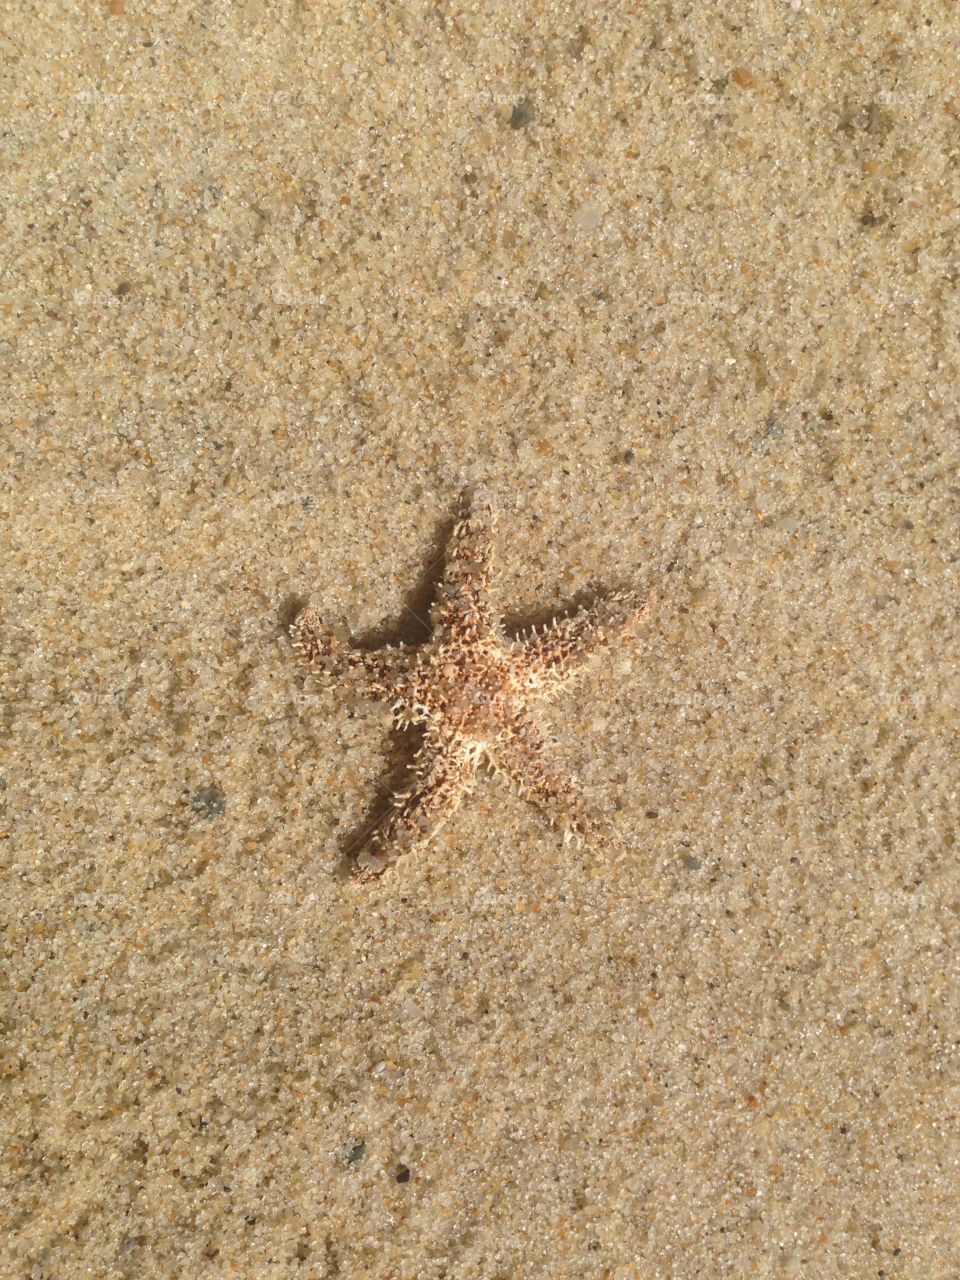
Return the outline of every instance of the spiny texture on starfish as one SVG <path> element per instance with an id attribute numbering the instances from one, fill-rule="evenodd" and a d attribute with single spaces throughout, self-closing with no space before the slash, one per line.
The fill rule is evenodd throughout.
<path id="1" fill-rule="evenodd" d="M 592 607 L 514 639 L 504 637 L 492 601 L 494 508 L 486 492 L 479 491 L 451 536 L 438 600 L 431 611 L 433 638 L 422 647 L 389 646 L 373 651 L 345 647 L 324 629 L 314 609 L 304 609 L 291 628 L 294 647 L 309 669 L 338 678 L 363 675 L 372 694 L 391 701 L 396 728 L 424 725 L 424 740 L 413 762 L 411 786 L 394 796 L 389 811 L 356 862 L 353 874 L 362 881 L 374 878 L 399 856 L 429 842 L 471 789 L 481 762 L 510 779 L 523 795 L 543 806 L 550 821 L 578 840 L 586 835 L 590 825 L 571 778 L 552 757 L 546 740 L 531 718 L 530 704 L 558 690 L 601 645 L 628 633 L 645 613 L 653 597 L 642 600 L 629 591 L 609 595 Z"/>

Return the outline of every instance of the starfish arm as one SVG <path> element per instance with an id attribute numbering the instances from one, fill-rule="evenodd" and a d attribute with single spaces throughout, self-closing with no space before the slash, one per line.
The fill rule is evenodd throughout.
<path id="1" fill-rule="evenodd" d="M 490 629 L 495 624 L 490 589 L 493 572 L 493 549 L 494 509 L 489 495 L 482 489 L 474 492 L 468 512 L 455 526 L 447 547 L 443 580 L 438 593 L 436 622 L 447 629 L 473 630 Z"/>
<path id="2" fill-rule="evenodd" d="M 396 794 L 386 815 L 372 836 L 372 852 L 361 854 L 353 874 L 358 881 L 367 881 L 377 877 L 399 856 L 429 842 L 457 808 L 463 796 L 472 786 L 477 770 L 476 755 L 455 739 L 440 744 L 429 733 L 413 763 L 413 781 L 406 790 Z"/>
<path id="3" fill-rule="evenodd" d="M 595 825 L 591 815 L 582 807 L 574 780 L 554 758 L 547 742 L 538 727 L 525 714 L 519 713 L 499 736 L 487 758 L 494 772 L 501 773 L 511 780 L 523 796 L 543 808 L 550 822 L 563 830 L 565 839 L 571 837 L 580 843 Z"/>
<path id="4" fill-rule="evenodd" d="M 515 665 L 519 683 L 529 690 L 545 691 L 560 684 L 601 647 L 617 639 L 634 628 L 653 603 L 654 593 L 642 598 L 631 592 L 619 592 L 605 598 L 592 607 L 552 623 L 538 634 L 535 629 L 533 633 L 520 639 Z"/>
<path id="5" fill-rule="evenodd" d="M 411 651 L 405 646 L 385 646 L 375 650 L 350 649 L 323 627 L 318 614 L 310 607 L 301 612 L 291 627 L 291 641 L 302 663 L 311 671 L 330 676 L 338 676 L 354 673 L 366 676 L 371 694 L 383 696 L 391 695 L 400 679 L 411 665 Z"/>

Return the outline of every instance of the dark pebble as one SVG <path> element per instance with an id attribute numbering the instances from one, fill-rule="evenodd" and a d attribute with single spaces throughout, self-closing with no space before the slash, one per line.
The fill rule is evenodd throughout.
<path id="1" fill-rule="evenodd" d="M 513 108 L 509 122 L 511 128 L 516 130 L 527 127 L 535 118 L 535 113 L 532 104 L 526 99 L 520 102 Z"/>
<path id="2" fill-rule="evenodd" d="M 200 788 L 193 795 L 190 802 L 191 811 L 197 816 L 206 819 L 211 819 L 221 815 L 225 812 L 226 798 L 225 793 L 217 787 Z"/>

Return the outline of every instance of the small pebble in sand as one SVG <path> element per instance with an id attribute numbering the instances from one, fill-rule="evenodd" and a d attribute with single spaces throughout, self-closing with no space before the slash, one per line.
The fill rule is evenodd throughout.
<path id="1" fill-rule="evenodd" d="M 199 788 L 193 795 L 190 802 L 191 811 L 197 816 L 206 819 L 218 817 L 225 812 L 226 797 L 223 791 L 216 787 Z"/>
<path id="2" fill-rule="evenodd" d="M 603 218 L 603 212 L 598 204 L 588 201 L 582 204 L 574 215 L 574 222 L 579 229 L 586 232 L 592 232 L 598 228 Z"/>
<path id="3" fill-rule="evenodd" d="M 529 100 L 525 99 L 514 105 L 509 121 L 510 127 L 515 130 L 523 129 L 533 122 L 535 118 L 535 112 L 533 107 Z"/>

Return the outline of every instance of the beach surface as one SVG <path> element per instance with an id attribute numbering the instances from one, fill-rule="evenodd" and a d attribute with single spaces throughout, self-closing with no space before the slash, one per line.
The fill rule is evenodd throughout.
<path id="1" fill-rule="evenodd" d="M 3 6 L 0 99 L 0 350 L 2 966 L 1 1280 L 650 1280 L 734 1277 L 956 1280 L 958 1239 L 958 614 L 960 14 L 952 3 L 715 3 L 70 3 Z M 499 510 L 493 594 L 507 629 L 521 628 L 624 585 L 659 597 L 631 642 L 601 651 L 573 687 L 535 712 L 604 832 L 578 848 L 504 780 L 484 774 L 432 843 L 365 885 L 343 869 L 406 759 L 384 703 L 298 669 L 287 627 L 307 601 L 339 637 L 420 643 L 453 519 L 478 485 Z"/>

